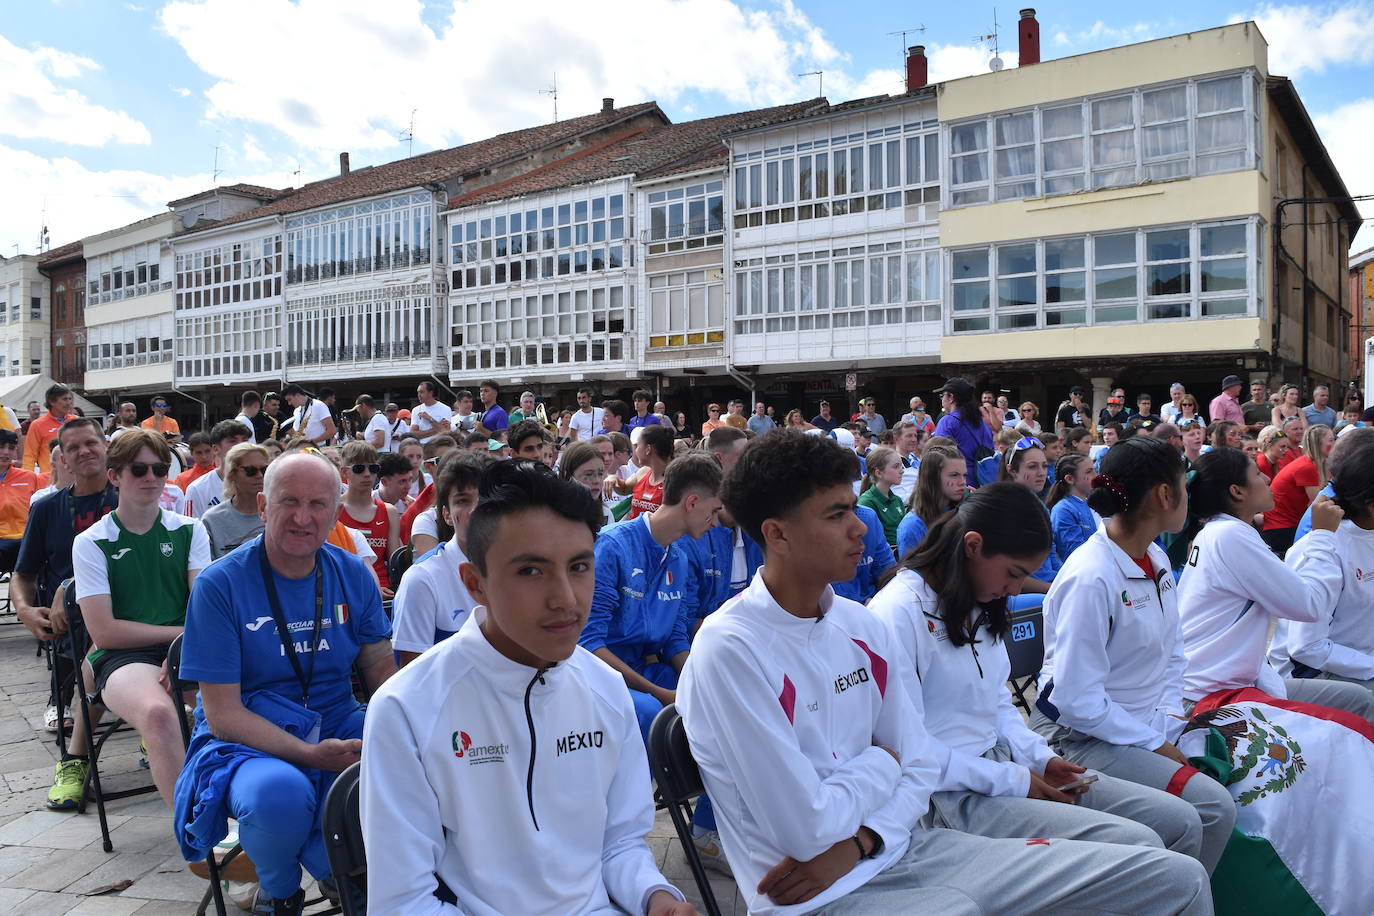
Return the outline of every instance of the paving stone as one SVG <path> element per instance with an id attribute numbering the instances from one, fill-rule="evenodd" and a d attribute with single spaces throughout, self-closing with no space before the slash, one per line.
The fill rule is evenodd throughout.
<path id="1" fill-rule="evenodd" d="M 40 891 L 32 894 L 23 900 L 22 909 L 23 916 L 58 916 L 70 912 L 72 908 L 80 904 L 83 899 L 75 895 L 60 893 Z"/>
<path id="2" fill-rule="evenodd" d="M 194 906 L 185 901 L 171 901 L 149 900 L 142 901 L 142 905 L 133 912 L 138 916 L 187 916 L 194 911 Z M 244 912 L 233 907 L 226 900 L 226 906 L 230 916 Z M 139 899 L 127 897 L 127 891 L 125 895 L 120 895 L 119 899 Z M 209 911 L 213 912 L 213 904 Z M 194 903 L 199 903 L 199 897 Z"/>
<path id="3" fill-rule="evenodd" d="M 6 846 L 0 848 L 0 883 L 50 855 L 52 850 L 23 846 Z"/>
<path id="4" fill-rule="evenodd" d="M 71 813 L 42 810 L 29 812 L 0 828 L 0 845 L 13 846 L 27 843 L 34 837 L 48 830 L 65 823 L 77 815 Z"/>
<path id="5" fill-rule="evenodd" d="M 36 835 L 27 841 L 28 845 L 58 849 L 71 849 L 98 848 L 101 841 L 98 818 L 93 805 L 89 805 L 85 815 L 70 813 L 61 821 L 42 833 Z M 112 830 L 126 822 L 128 817 L 111 815 L 106 818 L 110 828 Z"/>
<path id="6" fill-rule="evenodd" d="M 107 860 L 108 856 L 102 852 L 86 850 L 67 850 L 57 849 L 51 851 L 44 857 L 23 870 L 1 882 L 4 886 L 29 888 L 33 890 L 59 891 L 88 874 Z"/>
<path id="7" fill-rule="evenodd" d="M 0 799 L 0 816 L 6 816 L 47 810 L 45 806 L 47 791 L 47 787 L 21 792 L 15 792 Z"/>
<path id="8" fill-rule="evenodd" d="M 164 860 L 155 868 L 138 879 L 123 895 L 155 900 L 178 900 L 198 903 L 202 899 L 207 883 L 189 871 L 179 855 Z"/>
<path id="9" fill-rule="evenodd" d="M 22 912 L 20 906 L 23 901 L 33 896 L 34 892 L 26 889 L 0 888 L 0 912 L 18 913 Z"/>
<path id="10" fill-rule="evenodd" d="M 155 853 L 164 859 L 177 853 L 177 844 L 172 832 L 170 814 L 164 805 L 157 816 L 135 816 L 121 815 L 123 821 L 116 827 L 113 822 L 117 815 L 111 814 L 111 838 L 115 850 L 120 853 Z M 101 840 L 97 835 L 87 848 L 97 848 Z M 41 842 L 40 838 L 33 842 Z"/>
<path id="11" fill-rule="evenodd" d="M 135 898 L 129 898 L 113 895 L 103 895 L 82 898 L 75 908 L 67 911 L 68 916 L 128 916 L 140 910 L 148 901 Z"/>
<path id="12" fill-rule="evenodd" d="M 162 864 L 166 857 L 159 854 L 133 853 L 119 852 L 111 856 L 107 857 L 106 861 L 86 875 L 64 889 L 65 892 L 84 895 L 89 894 L 94 890 L 126 880 L 135 881 Z"/>
<path id="13" fill-rule="evenodd" d="M 44 765 L 23 770 L 5 772 L 5 781 L 10 792 L 21 792 L 34 789 L 42 789 L 46 791 L 52 784 L 55 772 L 52 762 Z"/>

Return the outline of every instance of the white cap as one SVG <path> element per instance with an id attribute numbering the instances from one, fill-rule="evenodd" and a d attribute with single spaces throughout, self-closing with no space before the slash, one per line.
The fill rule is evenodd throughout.
<path id="1" fill-rule="evenodd" d="M 855 442 L 853 434 L 848 430 L 838 426 L 829 433 L 830 437 L 834 439 L 846 448 L 853 449 Z"/>

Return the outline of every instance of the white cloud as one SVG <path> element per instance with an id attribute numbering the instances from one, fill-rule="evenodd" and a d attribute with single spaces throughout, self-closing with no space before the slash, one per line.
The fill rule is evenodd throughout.
<path id="1" fill-rule="evenodd" d="M 0 253 L 11 255 L 17 243 L 22 254 L 35 251 L 40 224 L 47 223 L 53 247 L 101 232 L 165 211 L 167 202 L 214 186 L 209 172 L 167 176 L 136 170 L 93 170 L 67 157 L 48 158 L 0 144 L 0 173 L 6 176 L 6 205 L 0 209 Z M 252 171 L 235 167 L 240 158 L 231 150 L 219 184 L 243 182 L 272 187 L 288 187 L 297 181 L 290 169 L 277 162 Z M 322 163 L 311 163 L 321 169 Z"/>
<path id="2" fill-rule="evenodd" d="M 825 68 L 827 88 L 843 86 L 846 59 L 790 0 L 765 8 L 746 8 L 732 0 L 601 0 L 591 15 L 586 5 L 553 0 L 525 0 L 515 27 L 509 0 L 454 0 L 437 32 L 425 26 L 419 0 L 296 0 L 175 0 L 160 12 L 161 27 L 214 82 L 206 93 L 208 121 L 240 121 L 278 129 L 300 145 L 327 152 L 392 148 L 416 108 L 416 148 L 444 146 L 542 122 L 549 117 L 550 99 L 537 93 L 557 75 L 560 112 L 564 117 L 596 111 L 605 95 L 622 105 L 650 99 L 674 102 L 687 92 L 713 93 L 735 108 L 783 104 L 812 94 L 796 72 Z"/>
<path id="3" fill-rule="evenodd" d="M 1065 30 L 1057 31 L 1053 36 L 1053 41 L 1056 45 L 1077 50 L 1111 47 L 1140 42 L 1157 36 L 1158 27 L 1155 23 L 1140 22 L 1123 26 L 1112 26 L 1101 20 L 1097 20 L 1088 28 L 1071 33 Z"/>
<path id="4" fill-rule="evenodd" d="M 171 91 L 178 96 L 182 98 L 188 98 L 192 93 L 190 89 L 182 87 L 172 87 Z"/>
<path id="5" fill-rule="evenodd" d="M 1293 77 L 1309 71 L 1322 74 L 1329 65 L 1367 65 L 1374 61 L 1374 5 L 1363 2 L 1310 5 L 1266 5 L 1248 14 L 1231 16 L 1230 22 L 1254 19 L 1269 44 L 1269 72 Z"/>
<path id="6" fill-rule="evenodd" d="M 46 139 L 86 146 L 100 146 L 111 142 L 145 144 L 151 142 L 151 135 L 145 126 L 125 113 L 94 104 L 77 90 L 60 86 L 54 81 L 69 81 L 101 68 L 94 60 L 47 47 L 29 50 L 16 46 L 0 35 L 0 133 L 27 139 Z"/>
<path id="7" fill-rule="evenodd" d="M 1374 194 L 1374 160 L 1368 152 L 1374 147 L 1374 98 L 1363 98 L 1326 113 L 1314 114 L 1313 121 L 1351 195 Z M 1366 224 L 1352 245 L 1352 250 L 1361 250 L 1374 244 L 1374 226 Z M 1355 203 L 1365 217 L 1374 216 L 1374 202 L 1365 201 Z"/>
<path id="8" fill-rule="evenodd" d="M 927 54 L 929 59 L 929 77 L 931 82 L 939 82 L 991 72 L 989 66 L 993 56 L 992 49 L 981 44 L 961 45 L 936 45 L 928 46 Z M 1002 60 L 1005 69 L 1015 68 L 1019 61 L 1019 52 L 1000 48 L 998 55 Z"/>

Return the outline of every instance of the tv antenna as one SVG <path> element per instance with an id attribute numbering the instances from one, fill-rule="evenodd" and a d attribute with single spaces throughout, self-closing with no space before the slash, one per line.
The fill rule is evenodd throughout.
<path id="1" fill-rule="evenodd" d="M 558 119 L 557 99 L 558 98 L 557 75 L 555 70 L 553 77 L 553 81 L 550 88 L 536 90 L 540 94 L 545 94 L 552 96 L 553 108 L 553 121 L 557 123 Z"/>
<path id="2" fill-rule="evenodd" d="M 795 74 L 799 77 L 802 77 L 814 75 L 818 77 L 818 82 L 817 97 L 821 97 L 824 95 L 823 90 L 823 70 L 818 70 Z"/>
<path id="3" fill-rule="evenodd" d="M 990 71 L 997 72 L 1003 69 L 1005 65 L 1000 55 L 999 40 L 999 30 L 997 19 L 996 9 L 994 7 L 993 16 L 994 24 L 991 34 L 975 36 L 973 40 L 983 42 L 992 42 L 993 56 L 989 63 Z"/>
<path id="4" fill-rule="evenodd" d="M 901 44 L 899 51 L 904 61 L 905 55 L 908 47 L 906 39 L 907 34 L 923 33 L 927 30 L 923 24 L 918 27 L 890 32 L 886 33 L 890 36 L 893 35 L 899 35 Z"/>
<path id="5" fill-rule="evenodd" d="M 218 179 L 222 172 L 218 165 L 218 161 L 219 153 L 222 148 L 219 144 L 214 147 L 214 152 L 212 172 L 212 184 L 217 186 Z"/>
<path id="6" fill-rule="evenodd" d="M 414 128 L 415 116 L 417 109 L 412 109 L 408 129 L 399 136 L 399 139 L 408 143 L 408 157 L 413 156 Z"/>

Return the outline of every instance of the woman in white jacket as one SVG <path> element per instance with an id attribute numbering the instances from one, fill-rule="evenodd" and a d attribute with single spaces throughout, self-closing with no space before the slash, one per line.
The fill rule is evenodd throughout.
<path id="1" fill-rule="evenodd" d="M 1048 512 L 1027 487 L 1000 481 L 973 492 L 953 511 L 939 519 L 920 548 L 907 557 L 890 583 L 871 600 L 869 608 L 892 627 L 903 651 L 908 690 L 923 717 L 942 772 L 925 823 L 990 837 L 1041 836 L 1168 848 L 1196 857 L 1201 837 L 1191 807 L 1180 799 L 1141 785 L 1103 775 L 1084 791 L 1059 788 L 1079 779 L 1085 769 L 1058 756 L 1040 735 L 1028 728 L 1013 705 L 1006 685 L 1011 669 L 1003 641 L 1010 626 L 1006 597 L 1019 593 L 1025 578 L 1045 560 L 1052 538 Z"/>
<path id="2" fill-rule="evenodd" d="M 1271 696 L 1342 709 L 1368 719 L 1374 712 L 1374 695 L 1357 685 L 1323 678 L 1283 678 L 1267 662 L 1265 656 L 1273 620 L 1310 624 L 1330 615 L 1341 595 L 1342 569 L 1337 557 L 1337 531 L 1345 513 L 1327 496 L 1319 496 L 1312 507 L 1312 527 L 1304 551 L 1291 551 L 1286 562 L 1272 553 L 1250 520 L 1273 507 L 1273 496 L 1261 469 L 1239 449 L 1222 448 L 1202 456 L 1188 487 L 1193 517 L 1202 519 L 1201 529 L 1195 534 L 1178 591 L 1186 664 L 1183 696 L 1188 707 L 1216 692 L 1254 687 Z"/>
<path id="3" fill-rule="evenodd" d="M 1178 532 L 1185 524 L 1188 508 L 1182 457 L 1166 441 L 1135 435 L 1106 452 L 1088 504 L 1107 521 L 1066 561 L 1045 600 L 1045 655 L 1039 696 L 1030 722 L 1066 759 L 1099 771 L 1177 795 L 1194 807 L 1203 834 L 1199 859 L 1210 872 L 1220 860 L 1236 820 L 1236 805 L 1225 787 L 1194 770 L 1173 742 L 1183 729 L 1183 675 L 1186 665 L 1177 606 L 1177 590 L 1166 553 L 1153 542 L 1162 532 Z"/>
<path id="4" fill-rule="evenodd" d="M 1333 599 L 1312 622 L 1281 621 L 1273 640 L 1270 659 L 1283 674 L 1310 680 L 1335 683 L 1352 683 L 1374 695 L 1374 597 L 1374 430 L 1357 428 L 1343 435 L 1340 449 L 1330 469 L 1336 504 L 1344 511 L 1344 519 L 1337 528 L 1332 546 L 1312 541 L 1315 531 L 1298 540 L 1287 556 L 1288 565 L 1317 564 L 1330 570 L 1335 578 Z"/>

